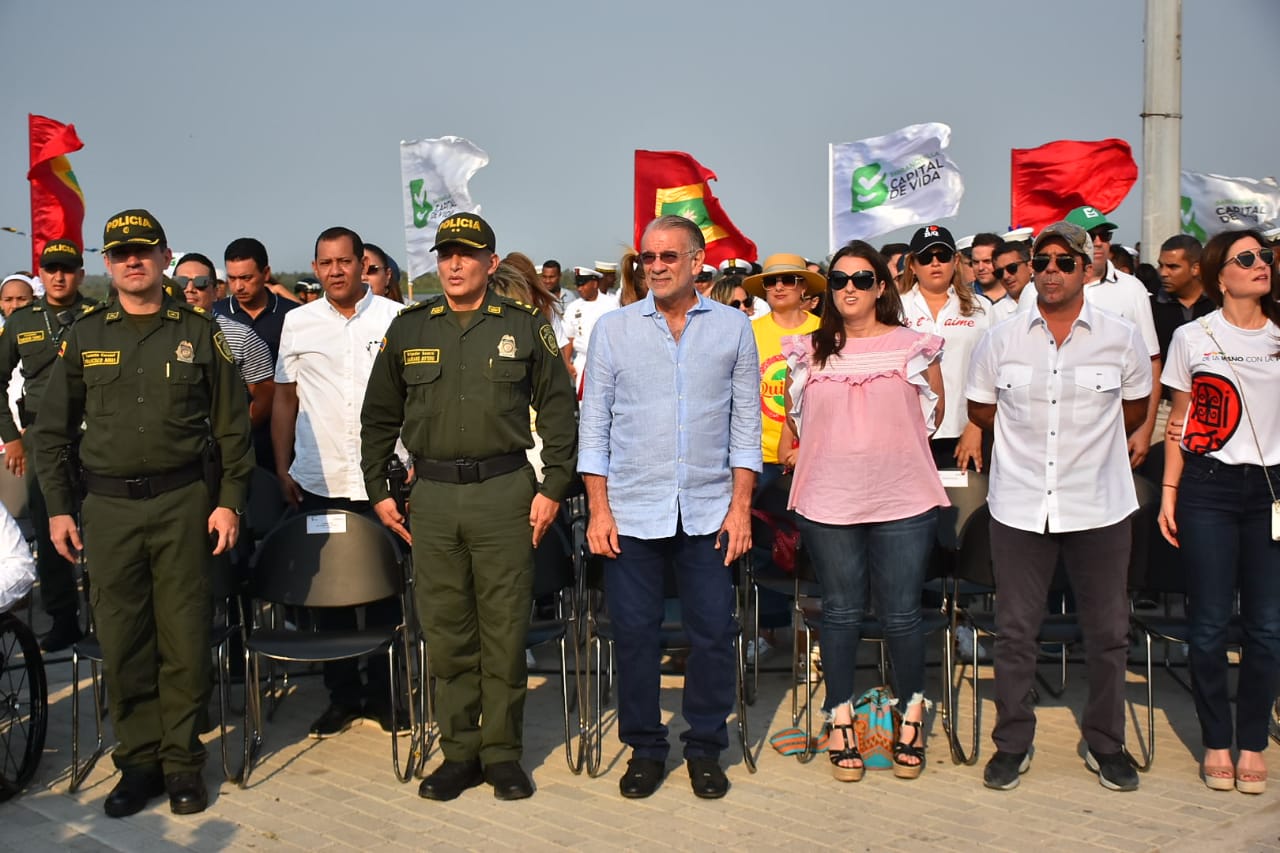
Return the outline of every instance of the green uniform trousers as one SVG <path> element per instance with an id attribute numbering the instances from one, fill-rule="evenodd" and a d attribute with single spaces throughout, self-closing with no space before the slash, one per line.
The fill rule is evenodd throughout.
<path id="1" fill-rule="evenodd" d="M 480 760 L 484 765 L 521 759 L 524 704 L 527 690 L 525 646 L 532 604 L 533 563 L 529 510 L 537 485 L 530 467 L 478 483 L 457 485 L 419 479 L 412 490 L 411 509 L 416 608 L 436 679 L 435 707 L 443 753 L 448 761 Z"/>
<path id="2" fill-rule="evenodd" d="M 212 618 L 210 538 L 206 528 L 211 505 L 205 482 L 199 481 L 158 496 L 139 500 L 88 495 L 83 504 L 83 525 L 93 614 L 103 654 L 110 713 L 117 742 L 113 757 L 119 769 L 152 769 L 158 765 L 167 773 L 201 770 L 206 754 L 198 735 L 210 684 L 210 630 Z"/>

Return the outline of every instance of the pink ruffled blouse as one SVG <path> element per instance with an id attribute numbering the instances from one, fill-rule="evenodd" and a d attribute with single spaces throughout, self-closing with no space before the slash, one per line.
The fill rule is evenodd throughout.
<path id="1" fill-rule="evenodd" d="M 799 431 L 800 442 L 789 506 L 806 518 L 820 523 L 840 525 L 890 521 L 908 518 L 949 503 L 932 458 L 928 438 L 934 426 L 937 396 L 928 386 L 924 371 L 942 355 L 943 338 L 898 327 L 879 337 L 847 339 L 841 352 L 819 369 L 812 362 L 812 345 L 810 336 L 791 336 L 782 341 L 791 376 L 792 415 Z M 946 401 L 946 406 L 963 405 L 963 401 Z"/>

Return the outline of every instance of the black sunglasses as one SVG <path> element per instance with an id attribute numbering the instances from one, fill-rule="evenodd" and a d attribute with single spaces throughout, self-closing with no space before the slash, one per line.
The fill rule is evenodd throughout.
<path id="1" fill-rule="evenodd" d="M 1023 261 L 1019 261 L 1000 267 L 996 267 L 994 270 L 994 274 L 996 278 L 1001 278 L 1007 276 L 1011 277 L 1017 272 L 1018 268 L 1022 265 Z"/>
<path id="2" fill-rule="evenodd" d="M 729 306 L 733 308 L 739 308 L 743 307 L 750 308 L 754 306 L 754 296 L 749 295 L 742 299 L 734 299 L 729 302 Z"/>
<path id="3" fill-rule="evenodd" d="M 800 275 L 790 274 L 783 274 L 781 275 L 766 276 L 763 281 L 763 287 L 768 288 L 783 285 L 792 286 L 804 283 L 804 277 Z"/>
<path id="4" fill-rule="evenodd" d="M 1066 254 L 1055 255 L 1041 254 L 1033 257 L 1031 264 L 1034 271 L 1038 273 L 1044 272 L 1048 268 L 1050 261 L 1055 261 L 1059 271 L 1066 273 L 1071 273 L 1075 271 L 1077 263 L 1077 259 L 1074 255 Z"/>
<path id="5" fill-rule="evenodd" d="M 850 282 L 856 290 L 865 291 L 872 289 L 876 285 L 875 272 L 868 270 L 861 270 L 850 273 L 835 271 L 828 273 L 827 280 L 829 287 L 835 291 L 843 290 Z"/>
<path id="6" fill-rule="evenodd" d="M 1110 228 L 1098 228 L 1089 232 L 1091 239 L 1106 243 L 1111 243 L 1114 235 L 1114 230 Z"/>
<path id="7" fill-rule="evenodd" d="M 210 276 L 204 275 L 191 277 L 189 276 L 173 276 L 173 280 L 177 283 L 180 289 L 185 289 L 188 284 L 198 290 L 204 291 L 213 285 L 213 280 Z"/>
<path id="8" fill-rule="evenodd" d="M 365 270 L 365 275 L 375 275 L 380 273 L 384 268 L 384 267 L 375 264 L 373 265 L 369 265 Z"/>
<path id="9" fill-rule="evenodd" d="M 1257 251 L 1247 250 L 1242 252 L 1233 257 L 1228 259 L 1226 263 L 1235 262 L 1242 268 L 1248 269 L 1252 267 L 1259 257 L 1264 264 L 1270 266 L 1274 261 L 1274 251 L 1269 248 L 1263 248 Z"/>
<path id="10" fill-rule="evenodd" d="M 928 266 L 932 264 L 935 259 L 944 264 L 950 263 L 955 258 L 955 252 L 948 248 L 942 247 L 923 252 L 916 257 L 916 261 L 922 265 Z"/>

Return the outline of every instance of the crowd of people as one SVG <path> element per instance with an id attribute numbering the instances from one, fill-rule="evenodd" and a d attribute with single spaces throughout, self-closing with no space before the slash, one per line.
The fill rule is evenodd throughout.
<path id="1" fill-rule="evenodd" d="M 1044 228 L 955 239 L 946 227 L 926 223 L 904 244 L 851 242 L 820 262 L 790 252 L 707 265 L 704 233 L 685 217 L 659 216 L 620 260 L 570 268 L 499 249 L 494 231 L 478 214 L 454 214 L 439 225 L 435 246 L 442 292 L 405 305 L 396 261 L 348 227 L 328 228 L 315 239 L 312 273 L 291 291 L 274 283 L 265 245 L 250 236 L 229 243 L 218 266 L 198 251 L 173 260 L 162 225 L 148 210 L 126 210 L 107 221 L 102 245 L 113 294 L 104 305 L 82 296 L 83 250 L 67 239 L 44 245 L 38 279 L 16 273 L 0 284 L 0 375 L 13 405 L 0 411 L 6 468 L 28 480 L 42 599 L 54 625 L 41 644 L 52 651 L 78 641 L 84 626 L 72 564 L 86 550 L 121 775 L 104 806 L 109 816 L 133 815 L 164 794 L 177 814 L 206 808 L 200 723 L 209 693 L 209 561 L 236 548 L 252 467 L 266 468 L 298 511 L 348 510 L 374 516 L 413 550 L 417 618 L 431 651 L 443 761 L 420 784 L 421 797 L 446 801 L 485 783 L 500 800 L 530 797 L 535 787 L 521 764 L 534 551 L 575 487 L 588 498 L 587 546 L 604 563 L 605 597 L 615 633 L 618 738 L 631 750 L 619 793 L 643 799 L 663 784 L 670 745 L 658 706 L 665 577 L 675 574 L 686 638 L 683 753 L 694 795 L 718 799 L 730 788 L 720 761 L 735 693 L 733 564 L 752 549 L 752 499 L 790 472 L 789 503 L 822 589 L 821 651 L 831 773 L 852 783 L 866 770 L 852 718 L 861 623 L 872 609 L 883 619 L 899 721 L 892 753 L 895 776 L 914 780 L 925 770 L 927 697 L 920 597 L 946 494 L 939 469 L 987 472 L 997 621 L 995 751 L 983 773 L 988 788 L 1011 790 L 1030 767 L 1036 725 L 1030 692 L 1050 581 L 1061 563 L 1069 576 L 1084 636 L 1089 695 L 1082 719 L 1087 765 L 1110 790 L 1135 790 L 1139 775 L 1125 748 L 1123 698 L 1131 591 L 1126 588 L 1138 470 L 1160 484 L 1159 525 L 1187 576 L 1191 666 L 1207 787 L 1259 793 L 1266 788 L 1267 721 L 1280 683 L 1280 328 L 1274 235 L 1233 229 L 1207 241 L 1173 235 L 1148 266 L 1114 243 L 1116 224 L 1088 205 Z M 324 666 L 328 702 L 309 729 L 313 738 L 334 737 L 362 718 L 402 735 L 384 669 L 348 661 Z M 1237 606 L 1244 636 L 1234 722 L 1227 689 L 1227 628 Z M 762 656 L 788 621 L 786 604 L 760 597 L 762 635 L 747 652 Z M 397 459 L 413 473 L 407 506 L 391 493 L 386 471 Z M 368 624 L 394 624 L 402 617 L 393 599 L 366 607 Z M 316 614 L 318 628 L 354 627 L 354 609 Z"/>

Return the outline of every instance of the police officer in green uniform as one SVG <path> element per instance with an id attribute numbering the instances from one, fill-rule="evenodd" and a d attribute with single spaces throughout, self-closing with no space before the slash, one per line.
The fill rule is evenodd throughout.
<path id="1" fill-rule="evenodd" d="M 24 389 L 18 405 L 21 424 L 15 423 L 8 405 L 0 405 L 0 436 L 5 444 L 5 466 L 18 477 L 26 475 L 28 467 L 21 431 L 34 423 L 62 339 L 73 322 L 98 303 L 78 293 L 84 277 L 82 249 L 69 239 L 49 240 L 40 254 L 40 276 L 45 288 L 44 296 L 13 312 L 0 334 L 0 401 L 8 400 L 8 390 L 15 368 L 20 366 Z M 73 565 L 56 552 L 49 538 L 47 510 L 38 477 L 28 476 L 28 506 L 37 543 L 36 565 L 44 608 L 54 621 L 51 630 L 42 638 L 41 648 L 47 652 L 65 649 L 81 637 Z"/>
<path id="2" fill-rule="evenodd" d="M 452 215 L 440 224 L 434 248 L 444 294 L 406 308 L 391 324 L 372 370 L 362 410 L 362 466 L 370 499 L 383 523 L 413 546 L 416 604 L 436 678 L 436 711 L 445 761 L 420 784 L 421 797 L 447 801 L 486 780 L 500 800 L 532 796 L 532 783 L 520 764 L 527 677 L 524 648 L 531 607 L 533 568 L 532 550 L 554 519 L 573 478 L 576 443 L 575 397 L 550 324 L 536 308 L 491 293 L 487 283 L 499 264 L 493 231 L 478 215 L 468 213 Z M 412 539 L 388 490 L 386 468 L 403 428 L 403 442 L 414 458 L 415 483 L 411 495 Z M 529 406 L 537 410 L 537 431 L 543 442 L 544 482 L 539 487 L 525 453 L 532 445 Z"/>
<path id="3" fill-rule="evenodd" d="M 211 316 L 163 294 L 161 276 L 171 257 L 160 223 L 145 210 L 128 210 L 108 220 L 103 241 L 106 265 L 117 294 L 107 306 L 89 311 L 65 334 L 33 431 L 36 464 L 48 504 L 51 540 L 69 560 L 84 546 L 91 583 L 91 601 L 109 684 L 107 692 L 117 745 L 112 756 L 122 775 L 103 806 L 112 818 L 133 814 L 167 791 L 173 813 L 192 814 L 208 806 L 201 771 L 206 755 L 198 736 L 209 685 L 210 572 L 211 558 L 234 546 L 252 465 L 246 391 L 221 332 Z M 79 454 L 83 484 L 83 546 L 73 517 L 77 496 L 69 455 L 84 422 Z M 209 463 L 211 446 L 220 451 L 220 466 Z"/>

